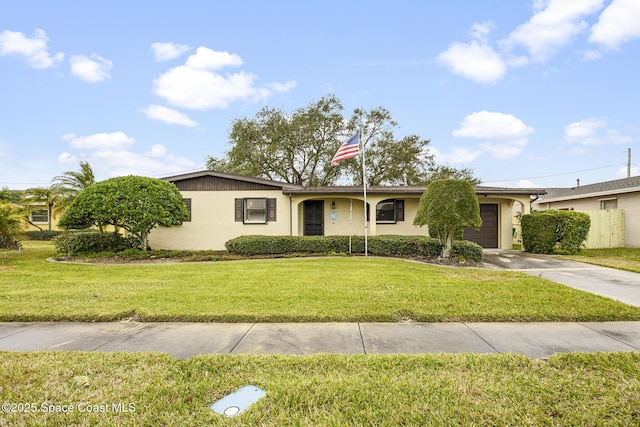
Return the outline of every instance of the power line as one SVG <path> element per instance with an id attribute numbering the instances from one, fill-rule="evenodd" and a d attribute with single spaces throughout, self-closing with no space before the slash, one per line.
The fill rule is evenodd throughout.
<path id="1" fill-rule="evenodd" d="M 547 175 L 537 176 L 522 178 L 513 179 L 495 180 L 490 180 L 486 182 L 510 182 L 523 180 L 530 179 L 537 179 L 553 177 L 573 174 L 578 173 L 591 171 L 609 168 L 617 166 L 625 165 L 628 163 L 620 163 L 603 166 L 592 168 L 574 171 Z"/>

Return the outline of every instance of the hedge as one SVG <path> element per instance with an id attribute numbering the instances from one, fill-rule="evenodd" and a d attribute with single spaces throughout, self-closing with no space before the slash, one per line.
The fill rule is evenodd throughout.
<path id="1" fill-rule="evenodd" d="M 246 256 L 300 253 L 347 253 L 349 246 L 349 236 L 276 236 L 248 235 L 235 238 L 226 242 L 225 246 L 229 252 Z M 422 236 L 383 235 L 368 237 L 368 252 L 373 255 L 384 256 L 415 256 L 438 257 L 442 252 L 442 247 L 439 240 Z M 463 241 L 453 241 L 452 256 L 462 258 L 471 261 L 478 262 L 482 260 L 483 252 L 481 247 L 473 242 Z M 360 236 L 352 236 L 352 253 L 364 253 L 364 238 Z"/>
<path id="2" fill-rule="evenodd" d="M 52 240 L 59 235 L 64 233 L 63 231 L 51 230 L 43 230 L 39 231 L 27 231 L 26 233 L 28 240 L 47 241 Z"/>
<path id="3" fill-rule="evenodd" d="M 73 256 L 93 253 L 108 252 L 119 252 L 128 249 L 136 248 L 138 244 L 138 240 L 132 237 L 124 237 L 117 233 L 101 233 L 100 232 L 82 232 L 64 233 L 59 235 L 52 240 L 59 253 L 69 256 Z"/>
<path id="4" fill-rule="evenodd" d="M 522 216 L 521 221 L 523 245 L 526 251 L 534 253 L 548 254 L 553 252 L 558 243 L 559 248 L 570 253 L 576 253 L 580 251 L 589 231 L 590 225 L 590 217 L 586 214 L 581 212 L 550 210 L 535 212 Z"/>

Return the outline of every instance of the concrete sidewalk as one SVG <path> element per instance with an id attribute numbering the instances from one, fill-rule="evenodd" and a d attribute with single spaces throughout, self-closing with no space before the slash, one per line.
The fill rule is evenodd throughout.
<path id="1" fill-rule="evenodd" d="M 615 352 L 640 350 L 640 322 L 468 323 L 215 323 L 153 323 L 119 322 L 107 323 L 43 322 L 27 323 L 0 323 L 0 351 L 39 351 L 63 350 L 136 352 L 143 351 L 164 352 L 181 359 L 200 354 L 293 354 L 297 355 L 321 353 L 365 354 L 411 353 L 518 353 L 534 358 L 545 358 L 555 353 L 574 352 Z"/>

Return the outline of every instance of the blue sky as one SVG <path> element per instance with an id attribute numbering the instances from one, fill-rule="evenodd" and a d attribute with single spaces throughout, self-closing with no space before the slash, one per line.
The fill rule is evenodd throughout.
<path id="1" fill-rule="evenodd" d="M 24 0 L 0 5 L 0 187 L 19 189 L 46 184 L 66 170 L 77 170 L 81 159 L 91 163 L 99 180 L 128 173 L 159 177 L 203 169 L 207 155 L 221 156 L 227 148 L 227 134 L 233 118 L 252 117 L 265 105 L 292 112 L 332 93 L 342 101 L 347 117 L 354 108 L 386 107 L 398 123 L 397 138 L 412 134 L 431 139 L 430 148 L 440 163 L 471 168 L 486 185 L 551 187 L 590 183 L 626 177 L 627 148 L 632 148 L 632 175 L 640 174 L 640 3 L 636 0 L 459 0 L 447 2 L 407 1 L 161 1 L 57 2 Z"/>

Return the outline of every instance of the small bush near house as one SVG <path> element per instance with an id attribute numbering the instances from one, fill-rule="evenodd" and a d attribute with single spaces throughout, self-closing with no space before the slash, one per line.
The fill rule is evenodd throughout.
<path id="1" fill-rule="evenodd" d="M 231 239 L 224 244 L 229 252 L 246 256 L 300 253 L 348 253 L 349 236 L 273 236 L 249 235 Z M 405 256 L 438 257 L 442 252 L 442 244 L 436 239 L 419 236 L 384 235 L 368 237 L 368 250 L 370 254 L 381 256 Z M 483 249 L 477 244 L 466 241 L 453 241 L 452 256 L 475 262 L 482 261 Z M 352 236 L 352 253 L 364 253 L 364 238 L 360 236 Z"/>
<path id="2" fill-rule="evenodd" d="M 587 214 L 579 212 L 575 212 L 551 210 L 535 212 L 522 216 L 521 220 L 523 245 L 526 251 L 534 253 L 546 254 L 553 253 L 557 243 L 559 248 L 570 253 L 576 253 L 580 251 L 589 231 L 590 225 L 590 219 Z"/>
<path id="3" fill-rule="evenodd" d="M 461 258 L 469 261 L 478 262 L 482 261 L 483 253 L 483 248 L 479 245 L 473 242 L 462 240 L 458 241 L 454 241 L 452 248 L 452 256 L 456 258 Z"/>
<path id="4" fill-rule="evenodd" d="M 85 254 L 105 252 L 118 252 L 137 247 L 138 240 L 130 237 L 126 238 L 117 233 L 81 232 L 79 233 L 64 233 L 54 238 L 53 243 L 59 253 L 69 256 L 75 256 Z"/>
<path id="5" fill-rule="evenodd" d="M 59 235 L 65 233 L 61 231 L 51 230 L 42 230 L 40 231 L 27 231 L 26 233 L 28 240 L 44 241 L 48 241 L 52 240 Z"/>

